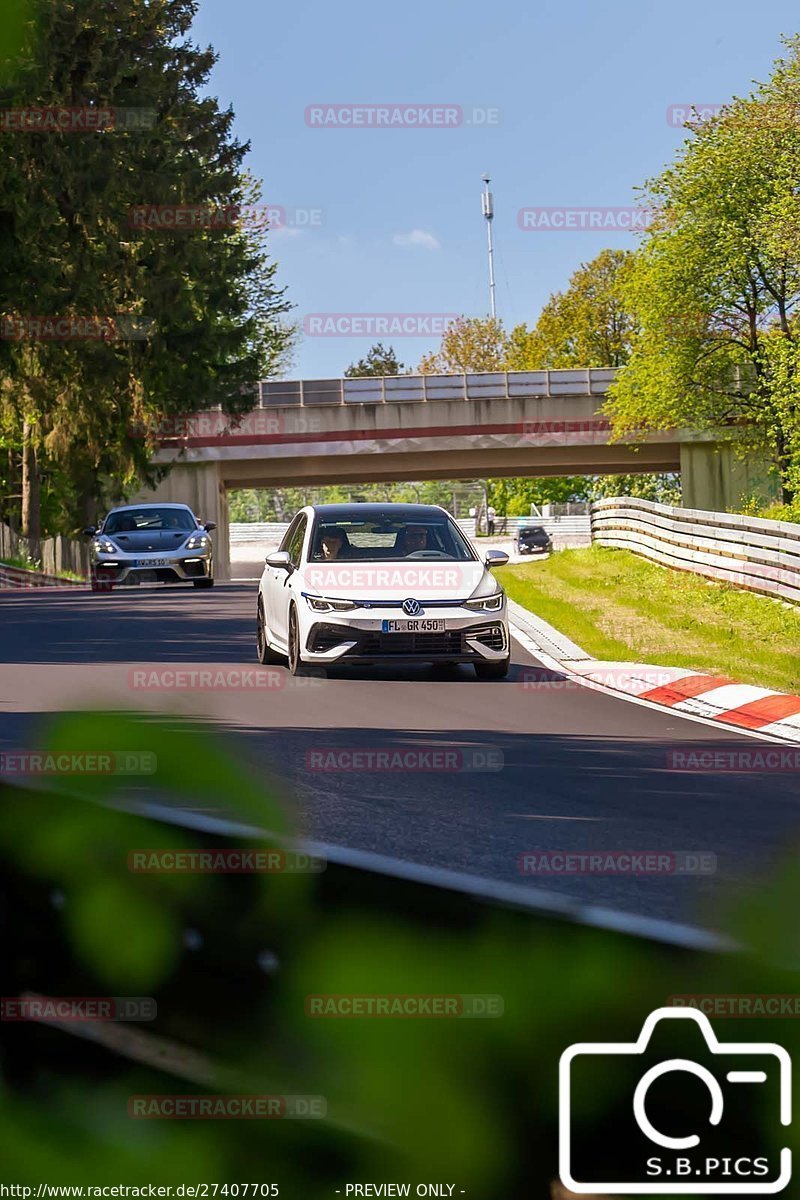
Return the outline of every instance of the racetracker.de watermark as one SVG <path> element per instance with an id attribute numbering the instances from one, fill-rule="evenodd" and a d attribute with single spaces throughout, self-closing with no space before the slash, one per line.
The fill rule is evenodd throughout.
<path id="1" fill-rule="evenodd" d="M 277 849 L 261 849 L 251 850 L 232 848 L 212 850 L 194 849 L 145 849 L 133 849 L 128 856 L 128 870 L 134 873 L 157 874 L 315 874 L 325 871 L 327 864 L 324 858 L 297 851 Z"/>
<path id="2" fill-rule="evenodd" d="M 666 120 L 668 125 L 674 128 L 682 128 L 688 123 L 700 123 L 708 121 L 719 115 L 724 107 L 724 103 L 683 103 L 681 104 L 670 104 L 666 110 Z"/>
<path id="3" fill-rule="evenodd" d="M 503 997 L 495 994 L 313 994 L 305 996 L 305 1016 L 316 1018 L 501 1018 L 504 1011 Z"/>
<path id="4" fill-rule="evenodd" d="M 149 108 L 90 105 L 86 106 L 34 106 L 0 109 L 0 133 L 16 132 L 69 134 L 103 132 L 134 132 L 153 129 L 157 122 L 156 109 Z"/>
<path id="5" fill-rule="evenodd" d="M 141 1094 L 131 1096 L 128 1101 L 128 1115 L 134 1119 L 211 1120 L 322 1119 L 328 1112 L 325 1098 L 317 1095 L 223 1094 L 190 1095 L 184 1094 Z"/>
<path id="6" fill-rule="evenodd" d="M 0 752 L 0 775 L 44 776 L 107 775 L 149 775 L 155 773 L 157 766 L 157 755 L 148 751 L 39 751 L 25 749 Z"/>
<path id="7" fill-rule="evenodd" d="M 306 335 L 314 337 L 375 337 L 379 336 L 412 337 L 442 336 L 458 317 L 456 313 L 347 313 L 330 312 L 306 314 L 303 321 L 303 328 Z"/>
<path id="8" fill-rule="evenodd" d="M 151 1021 L 157 1018 L 157 1002 L 153 997 L 105 996 L 60 997 L 37 995 L 24 995 L 16 997 L 0 997 L 0 1022 L 84 1023 L 88 1022 Z"/>
<path id="9" fill-rule="evenodd" d="M 523 439 L 528 442 L 543 444 L 593 444 L 606 442 L 611 425 L 607 420 L 595 419 L 597 420 L 573 421 L 556 420 L 523 422 L 522 431 Z"/>
<path id="10" fill-rule="evenodd" d="M 375 104 L 322 103 L 309 105 L 305 109 L 305 124 L 311 128 L 322 129 L 454 129 L 464 127 L 499 126 L 501 119 L 500 108 L 494 107 L 454 104 L 379 103 Z"/>
<path id="11" fill-rule="evenodd" d="M 460 773 L 497 772 L 504 768 L 504 752 L 496 747 L 435 748 L 386 746 L 371 748 L 345 748 L 323 747 L 307 750 L 303 759 L 306 771 L 339 773 L 354 772 L 451 772 Z"/>
<path id="12" fill-rule="evenodd" d="M 751 748 L 721 749 L 712 748 L 702 749 L 673 750 L 667 753 L 667 769 L 679 771 L 742 772 L 785 771 L 792 772 L 800 771 L 800 747 L 784 749 L 776 746 L 762 745 Z"/>
<path id="13" fill-rule="evenodd" d="M 580 231 L 591 232 L 644 232 L 649 228 L 655 216 L 655 210 L 637 206 L 545 206 L 520 208 L 516 222 L 522 231 L 549 232 Z"/>
<path id="14" fill-rule="evenodd" d="M 674 1007 L 689 1007 L 715 1018 L 767 1017 L 800 1017 L 800 994 L 700 994 L 696 995 L 673 995 L 668 998 L 667 1005 Z"/>
<path id="15" fill-rule="evenodd" d="M 708 122 L 724 114 L 726 126 L 734 125 L 744 131 L 762 130 L 779 132 L 796 131 L 800 126 L 800 105 L 789 102 L 763 100 L 757 103 L 751 103 L 740 106 L 722 103 L 672 104 L 666 110 L 666 120 L 668 125 L 674 128 L 694 127 Z"/>
<path id="16" fill-rule="evenodd" d="M 715 853 L 707 851 L 614 851 L 604 850 L 580 852 L 579 851 L 527 851 L 518 856 L 517 862 L 519 873 L 527 875 L 667 875 L 711 875 L 717 872 L 717 858 Z"/>
<path id="17" fill-rule="evenodd" d="M 148 437 L 157 440 L 184 439 L 221 440 L 247 440 L 255 438 L 274 437 L 320 433 L 324 427 L 320 413 L 286 411 L 274 412 L 263 408 L 249 413 L 239 420 L 222 412 L 190 413 L 146 418 L 128 425 L 128 432 L 131 437 L 140 438 Z"/>
<path id="18" fill-rule="evenodd" d="M 466 589 L 463 599 L 469 598 L 470 580 L 463 563 L 399 563 L 382 566 L 366 563 L 332 561 L 308 566 L 304 572 L 304 578 L 310 588 L 314 588 L 323 596 L 330 593 L 347 594 L 349 598 L 368 597 L 375 602 L 388 597 L 416 597 L 424 607 L 425 599 L 441 598 L 443 592 L 459 589 Z"/>
<path id="19" fill-rule="evenodd" d="M 0 339 L 11 341 L 36 341 L 53 342 L 95 341 L 106 342 L 147 340 L 155 331 L 155 321 L 126 314 L 118 314 L 111 316 L 83 316 L 79 315 L 45 316 L 17 315 L 7 314 L 0 317 Z"/>
<path id="20" fill-rule="evenodd" d="M 622 690 L 627 693 L 641 695 L 669 684 L 674 678 L 674 673 L 653 668 L 639 668 L 634 670 L 623 666 L 605 668 L 591 672 L 593 676 L 569 677 L 560 675 L 544 667 L 525 668 L 521 673 L 518 686 L 527 691 L 553 691 L 576 690 L 585 688 L 597 690 L 607 688 Z"/>
<path id="21" fill-rule="evenodd" d="M 182 668 L 131 668 L 128 673 L 128 687 L 133 690 L 146 690 L 160 692 L 185 691 L 260 691 L 279 690 L 292 687 L 311 688 L 324 686 L 323 676 L 311 673 L 301 676 L 292 676 L 283 671 L 266 669 Z"/>
<path id="22" fill-rule="evenodd" d="M 217 206 L 206 204 L 137 204 L 128 209 L 128 223 L 131 228 L 170 232 L 227 230 L 234 229 L 286 229 L 320 228 L 323 223 L 323 212 L 321 208 L 288 207 L 281 205 L 237 205 Z"/>

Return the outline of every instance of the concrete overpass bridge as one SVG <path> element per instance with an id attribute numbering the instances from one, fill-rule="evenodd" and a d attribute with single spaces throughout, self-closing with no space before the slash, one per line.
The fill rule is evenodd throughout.
<path id="1" fill-rule="evenodd" d="M 155 460 L 174 464 L 168 477 L 153 491 L 139 494 L 139 499 L 170 499 L 188 503 L 204 518 L 218 521 L 217 562 L 223 579 L 228 571 L 227 494 L 228 489 L 417 480 L 681 471 L 685 506 L 723 510 L 764 483 L 711 436 L 682 431 L 658 431 L 635 445 L 610 442 L 610 426 L 601 409 L 615 370 L 591 368 L 571 370 L 261 382 L 257 407 L 236 426 L 218 410 L 169 421 L 157 430 L 161 446 Z"/>

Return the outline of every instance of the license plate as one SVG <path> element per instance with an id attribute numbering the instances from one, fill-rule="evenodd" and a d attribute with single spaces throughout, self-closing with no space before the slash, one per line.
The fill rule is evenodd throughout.
<path id="1" fill-rule="evenodd" d="M 444 631 L 446 627 L 445 619 L 414 619 L 412 620 L 382 620 L 382 632 L 386 633 L 425 632 L 435 632 Z"/>
<path id="2" fill-rule="evenodd" d="M 168 560 L 163 558 L 157 559 L 141 559 L 137 560 L 136 566 L 140 568 L 151 568 L 164 567 L 169 565 Z"/>

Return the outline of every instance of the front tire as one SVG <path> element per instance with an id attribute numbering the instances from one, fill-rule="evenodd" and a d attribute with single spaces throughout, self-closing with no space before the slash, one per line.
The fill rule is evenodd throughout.
<path id="1" fill-rule="evenodd" d="M 289 609 L 288 622 L 288 666 L 290 673 L 294 676 L 301 675 L 303 668 L 300 659 L 300 641 L 296 609 L 292 604 Z"/>
<path id="2" fill-rule="evenodd" d="M 510 657 L 503 660 L 491 662 L 477 662 L 473 664 L 476 675 L 479 680 L 500 680 L 507 677 L 510 667 Z"/>
<path id="3" fill-rule="evenodd" d="M 193 587 L 196 589 L 209 589 L 214 587 L 214 577 L 198 579 L 193 581 Z"/>
<path id="4" fill-rule="evenodd" d="M 261 597 L 259 597 L 257 608 L 257 630 L 256 634 L 257 646 L 257 659 L 263 665 L 272 665 L 282 661 L 282 657 L 269 646 L 266 624 Z"/>

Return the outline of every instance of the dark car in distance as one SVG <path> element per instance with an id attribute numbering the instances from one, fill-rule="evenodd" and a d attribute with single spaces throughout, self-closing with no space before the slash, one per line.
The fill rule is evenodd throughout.
<path id="1" fill-rule="evenodd" d="M 551 552 L 553 548 L 552 540 L 544 528 L 537 525 L 524 525 L 517 530 L 516 543 L 516 549 L 519 554 Z"/>

